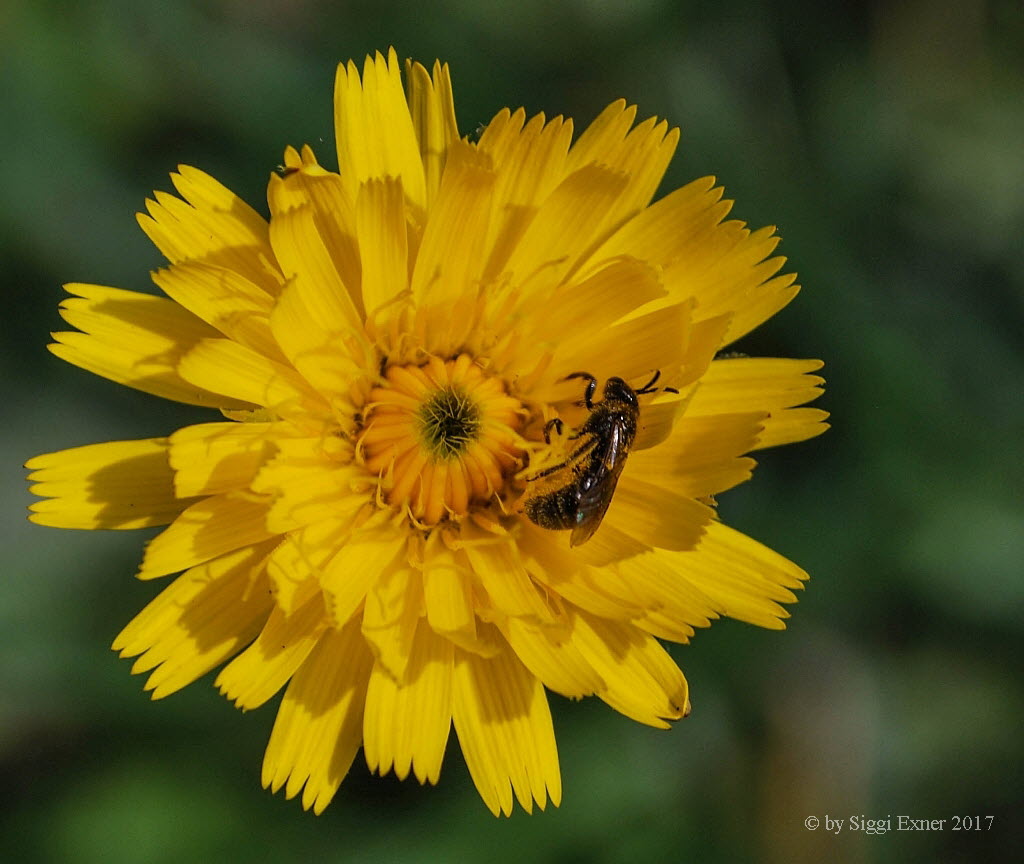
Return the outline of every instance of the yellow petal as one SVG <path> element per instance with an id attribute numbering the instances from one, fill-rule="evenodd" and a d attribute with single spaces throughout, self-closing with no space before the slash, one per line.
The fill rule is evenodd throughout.
<path id="1" fill-rule="evenodd" d="M 316 595 L 292 615 L 288 616 L 278 607 L 273 608 L 260 634 L 252 644 L 230 662 L 217 676 L 215 683 L 221 693 L 243 710 L 251 710 L 265 703 L 286 683 L 305 661 L 325 629 L 327 622 L 322 599 Z"/>
<path id="2" fill-rule="evenodd" d="M 188 165 L 179 165 L 176 173 L 171 173 L 171 179 L 179 194 L 195 208 L 205 213 L 216 213 L 229 214 L 237 221 L 233 232 L 226 235 L 227 239 L 237 246 L 240 241 L 247 240 L 262 242 L 266 239 L 267 227 L 266 221 L 262 216 L 226 187 L 201 170 Z"/>
<path id="3" fill-rule="evenodd" d="M 369 179 L 391 176 L 400 178 L 407 198 L 414 210 L 422 212 L 426 206 L 424 166 L 420 156 L 420 149 L 402 85 L 400 68 L 395 50 L 390 48 L 386 62 L 380 52 L 365 61 L 361 82 L 357 66 L 351 62 L 338 66 L 335 87 L 335 126 L 339 171 L 351 200 L 355 200 L 357 186 Z"/>
<path id="4" fill-rule="evenodd" d="M 599 165 L 589 165 L 567 176 L 541 205 L 518 245 L 509 257 L 505 269 L 519 280 L 530 280 L 524 284 L 527 298 L 556 284 L 579 264 L 581 256 L 592 246 L 607 218 L 613 204 L 626 187 L 628 178 Z"/>
<path id="5" fill-rule="evenodd" d="M 669 489 L 684 497 L 699 498 L 718 493 L 748 478 L 755 463 L 742 455 L 755 448 L 766 414 L 751 412 L 745 413 L 684 416 L 676 423 L 670 435 L 656 447 L 632 453 L 629 457 L 628 469 L 631 475 Z"/>
<path id="6" fill-rule="evenodd" d="M 276 215 L 272 224 L 271 234 L 276 254 L 291 282 L 283 293 L 271 318 L 271 327 L 276 339 L 292 363 L 309 383 L 335 406 L 337 413 L 350 415 L 353 383 L 365 375 L 365 367 L 377 365 L 369 358 L 371 350 L 362 334 L 362 315 L 358 307 L 362 302 L 358 284 L 346 285 L 318 227 L 317 216 L 311 206 L 301 206 Z M 354 221 L 350 232 L 355 232 Z"/>
<path id="7" fill-rule="evenodd" d="M 639 722 L 659 728 L 669 728 L 665 721 L 680 719 L 689 713 L 688 687 L 682 673 L 656 640 L 629 624 L 606 621 L 581 612 L 574 616 L 573 640 L 584 657 L 603 678 L 607 688 L 597 694 L 614 709 Z"/>
<path id="8" fill-rule="evenodd" d="M 364 748 L 368 767 L 384 776 L 393 766 L 397 778 L 404 780 L 412 769 L 420 783 L 437 783 L 451 726 L 453 646 L 450 642 L 433 634 L 429 627 L 421 623 L 416 630 L 406 676 L 401 685 L 378 664 L 372 673 L 367 693 L 364 721 Z"/>
<path id="9" fill-rule="evenodd" d="M 350 289 L 344 282 L 321 234 L 314 209 L 310 206 L 300 206 L 274 216 L 270 231 L 272 245 L 285 277 L 298 285 L 307 304 L 327 321 L 334 322 L 338 328 L 358 329 L 363 322 Z"/>
<path id="10" fill-rule="evenodd" d="M 226 339 L 207 339 L 200 342 L 179 362 L 178 369 L 183 379 L 220 394 L 243 405 L 263 405 L 284 414 L 296 414 L 309 423 L 309 414 L 322 415 L 327 413 L 327 406 L 296 372 L 288 366 L 271 360 L 251 349 Z"/>
<path id="11" fill-rule="evenodd" d="M 606 154 L 616 148 L 626 137 L 635 120 L 637 109 L 636 105 L 627 105 L 626 100 L 620 99 L 608 105 L 580 135 L 572 147 L 569 162 L 569 170 L 576 170 L 589 164 L 604 163 Z"/>
<path id="12" fill-rule="evenodd" d="M 666 283 L 677 299 L 695 298 L 700 304 L 706 298 L 695 292 L 693 279 L 703 276 L 714 278 L 714 267 L 749 234 L 741 222 L 722 222 L 732 206 L 732 201 L 722 201 L 722 187 L 714 185 L 715 177 L 701 177 L 676 190 L 643 210 L 612 233 L 597 249 L 591 257 L 592 263 L 622 255 L 631 255 L 666 269 L 673 277 Z M 765 249 L 761 257 L 753 261 L 744 261 L 744 269 L 762 259 L 774 246 Z M 708 314 L 720 314 L 722 309 Z"/>
<path id="13" fill-rule="evenodd" d="M 671 291 L 681 296 L 694 296 L 697 300 L 700 319 L 730 312 L 733 316 L 723 345 L 736 340 L 785 306 L 798 292 L 795 274 L 785 274 L 772 278 L 785 264 L 785 257 L 769 257 L 780 241 L 773 225 L 750 232 L 742 222 L 731 220 L 697 234 L 666 269 L 664 278 Z"/>
<path id="14" fill-rule="evenodd" d="M 348 525 L 331 521 L 304 527 L 289 533 L 267 558 L 267 571 L 277 606 L 290 617 L 311 600 L 320 595 L 319 573 L 322 566 L 347 538 L 350 530 Z"/>
<path id="15" fill-rule="evenodd" d="M 267 191 L 268 204 L 272 219 L 292 209 L 311 205 L 311 200 L 305 180 L 309 177 L 311 171 L 317 175 L 329 173 L 318 164 L 314 153 L 308 145 L 302 147 L 301 151 L 289 145 L 285 147 L 282 166 L 269 177 Z"/>
<path id="16" fill-rule="evenodd" d="M 684 412 L 689 400 L 689 391 L 675 398 L 668 394 L 658 394 L 652 402 L 642 406 L 635 440 L 631 452 L 638 452 L 655 447 L 669 438 L 675 425 Z"/>
<path id="17" fill-rule="evenodd" d="M 250 403 L 232 399 L 211 392 L 183 379 L 177 369 L 180 359 L 203 340 L 217 335 L 217 331 L 177 304 L 164 298 L 102 286 L 72 283 L 65 286 L 66 290 L 78 296 L 62 302 L 61 315 L 73 326 L 83 331 L 54 333 L 57 342 L 48 346 L 54 354 L 75 365 L 101 376 L 151 394 L 189 404 L 240 410 L 252 408 Z"/>
<path id="18" fill-rule="evenodd" d="M 355 395 L 359 392 L 363 397 L 370 387 L 367 369 L 377 365 L 367 359 L 371 350 L 361 337 L 335 318 L 325 317 L 326 309 L 316 305 L 318 295 L 309 296 L 300 283 L 295 282 L 285 288 L 271 318 L 271 325 L 277 340 L 293 365 L 333 411 L 335 422 L 347 432 L 351 431 L 351 417 L 355 410 Z"/>
<path id="19" fill-rule="evenodd" d="M 646 612 L 640 617 L 633 620 L 633 624 L 639 629 L 662 641 L 684 644 L 688 643 L 695 633 L 694 627 L 679 620 L 661 610 Z"/>
<path id="20" fill-rule="evenodd" d="M 167 524 L 174 520 L 190 502 L 176 497 L 168 456 L 168 441 L 165 437 L 89 445 L 37 456 L 25 464 L 30 469 L 31 493 L 48 499 L 32 503 L 30 519 L 38 524 L 68 528 L 130 529 Z"/>
<path id="21" fill-rule="evenodd" d="M 343 181 L 336 173 L 326 171 L 318 163 L 310 147 L 304 145 L 301 155 L 291 147 L 285 150 L 286 172 L 282 175 L 272 175 L 268 187 L 268 198 L 272 221 L 296 208 L 304 208 L 311 211 L 317 232 L 341 281 L 346 287 L 360 314 L 364 311 L 360 307 L 360 253 L 355 234 L 355 200 L 351 199 Z"/>
<path id="22" fill-rule="evenodd" d="M 603 679 L 589 664 L 572 641 L 568 628 L 535 625 L 521 619 L 510 618 L 502 631 L 514 652 L 529 670 L 549 689 L 569 698 L 579 699 L 606 688 Z"/>
<path id="23" fill-rule="evenodd" d="M 437 200 L 431 210 L 418 253 L 411 283 L 413 296 L 422 303 L 429 299 L 433 303 L 451 302 L 477 283 L 483 266 L 483 251 L 490 214 L 495 175 L 488 159 L 465 142 L 454 142 L 450 149 Z"/>
<path id="24" fill-rule="evenodd" d="M 763 421 L 756 447 L 765 447 L 814 437 L 829 428 L 822 421 L 828 416 L 825 412 L 809 409 L 794 412 L 789 409 L 815 399 L 822 394 L 823 378 L 810 374 L 823 366 L 822 361 L 773 358 L 753 358 L 741 357 L 717 360 L 710 365 L 688 407 L 686 416 L 701 416 L 739 412 L 761 411 L 768 415 Z"/>
<path id="25" fill-rule="evenodd" d="M 389 570 L 398 566 L 405 551 L 405 538 L 396 531 L 367 531 L 356 535 L 342 546 L 324 568 L 320 579 L 326 600 L 328 613 L 336 626 L 342 626 L 351 618 L 362 603 L 369 588 Z"/>
<path id="26" fill-rule="evenodd" d="M 449 65 L 435 61 L 431 76 L 421 64 L 407 61 L 406 70 L 409 109 L 416 135 L 424 168 L 426 191 L 426 202 L 429 208 L 436 196 L 446 161 L 448 149 L 459 137 L 455 113 Z"/>
<path id="27" fill-rule="evenodd" d="M 703 376 L 714 359 L 716 353 L 721 346 L 733 318 L 729 313 L 714 317 L 692 321 L 681 367 L 670 382 L 666 380 L 665 384 L 684 390 Z"/>
<path id="28" fill-rule="evenodd" d="M 371 180 L 361 186 L 356 207 L 356 228 L 359 246 L 362 254 L 362 288 L 364 309 L 370 315 L 408 290 L 407 232 L 404 199 L 400 181 L 395 178 L 385 178 L 380 180 Z"/>
<path id="29" fill-rule="evenodd" d="M 383 573 L 367 593 L 362 622 L 362 632 L 377 660 L 376 667 L 384 671 L 398 681 L 403 681 L 410 658 L 413 640 L 422 607 L 422 581 L 419 574 L 406 567 L 399 567 Z"/>
<path id="30" fill-rule="evenodd" d="M 534 800 L 544 810 L 549 796 L 557 807 L 561 798 L 561 784 L 557 752 L 548 704 L 542 684 L 526 670 L 511 651 L 502 652 L 490 660 L 457 649 L 453 683 L 453 720 L 465 760 L 476 788 L 493 814 L 511 815 L 513 792 L 524 810 L 531 813 Z"/>
<path id="31" fill-rule="evenodd" d="M 590 164 L 600 164 L 629 177 L 629 183 L 624 195 L 616 201 L 614 211 L 607 214 L 609 223 L 617 224 L 647 205 L 655 193 L 674 152 L 679 136 L 678 129 L 669 130 L 666 122 L 650 118 L 631 129 L 636 113 L 636 106 L 627 106 L 623 99 L 610 104 L 581 135 L 570 151 L 567 162 L 567 170 L 572 171 Z"/>
<path id="32" fill-rule="evenodd" d="M 632 598 L 643 605 L 647 615 L 654 615 L 663 628 L 673 625 L 684 640 L 692 636 L 694 627 L 706 627 L 724 611 L 723 607 L 696 587 L 678 567 L 674 559 L 662 554 L 660 550 L 653 550 L 618 561 L 616 568 L 624 583 L 629 585 Z"/>
<path id="33" fill-rule="evenodd" d="M 356 491 L 358 484 L 366 485 L 365 473 L 356 465 L 340 463 L 312 450 L 316 439 L 295 439 L 292 443 L 300 445 L 311 444 L 311 452 L 303 457 L 297 456 L 294 450 L 282 453 L 263 466 L 251 484 L 252 491 L 268 495 L 272 499 L 267 514 L 267 527 L 276 533 L 283 533 L 318 522 L 334 522 L 339 525 L 350 524 L 357 514 L 367 503 L 366 491 Z"/>
<path id="34" fill-rule="evenodd" d="M 348 771 L 361 743 L 363 712 L 372 659 L 356 622 L 340 630 L 329 628 L 291 681 L 279 709 L 263 762 L 262 783 L 276 793 L 284 785 L 286 798 L 291 799 L 303 789 L 302 806 L 319 815 L 330 802 Z"/>
<path id="35" fill-rule="evenodd" d="M 740 298 L 735 301 L 736 310 L 733 316 L 730 326 L 722 343 L 723 347 L 737 340 L 774 315 L 788 304 L 798 293 L 801 286 L 794 284 L 796 274 L 784 274 L 763 284 L 750 289 Z"/>
<path id="36" fill-rule="evenodd" d="M 723 315 L 729 315 L 728 327 L 719 345 L 728 344 L 751 330 L 787 304 L 799 291 L 792 274 L 772 278 L 784 264 L 784 257 L 768 258 L 779 242 L 772 226 L 751 233 L 741 221 L 722 221 L 732 206 L 732 201 L 721 200 L 722 188 L 713 186 L 714 178 L 703 178 L 669 194 L 625 223 L 597 248 L 582 267 L 584 271 L 616 256 L 631 255 L 662 267 L 662 281 L 672 296 L 679 300 L 693 298 L 696 302 L 695 317 L 698 321 Z"/>
<path id="37" fill-rule="evenodd" d="M 631 602 L 624 599 L 630 597 L 630 591 L 612 570 L 593 570 L 585 566 L 579 549 L 570 551 L 564 534 L 557 534 L 524 522 L 520 527 L 518 541 L 521 557 L 534 580 L 576 605 L 600 617 L 627 620 L 642 613 L 641 607 L 635 600 Z M 595 543 L 593 538 L 583 549 Z"/>
<path id="38" fill-rule="evenodd" d="M 182 263 L 153 273 L 153 280 L 167 295 L 230 338 L 259 352 L 272 359 L 282 360 L 283 356 L 270 330 L 269 316 L 273 306 L 273 299 L 257 286 L 234 271 L 198 263 Z"/>
<path id="39" fill-rule="evenodd" d="M 461 535 L 465 556 L 492 603 L 505 615 L 530 618 L 539 621 L 551 621 L 554 616 L 534 582 L 520 557 L 518 547 L 511 537 L 497 537 L 468 522 L 463 525 Z"/>
<path id="40" fill-rule="evenodd" d="M 679 552 L 655 550 L 655 554 L 672 570 L 706 596 L 721 614 L 771 629 L 784 629 L 783 619 L 790 615 L 780 604 L 797 602 L 791 589 L 799 589 L 808 575 L 793 563 L 754 540 L 718 522 L 712 522 L 707 527 L 699 545 L 694 550 Z"/>
<path id="41" fill-rule="evenodd" d="M 504 108 L 489 123 L 480 138 L 477 148 L 489 156 L 497 176 L 494 197 L 494 210 L 488 233 L 485 279 L 489 282 L 498 276 L 542 203 L 566 176 L 565 163 L 572 136 L 572 122 L 558 117 L 546 124 L 543 114 L 534 116 L 524 127 L 525 113 L 521 108 L 513 113 Z"/>
<path id="42" fill-rule="evenodd" d="M 761 449 L 810 439 L 821 434 L 829 428 L 829 424 L 823 422 L 831 415 L 823 410 L 808 408 L 794 408 L 779 412 L 775 412 L 764 421 L 761 432 L 758 437 L 756 448 Z"/>
<path id="43" fill-rule="evenodd" d="M 615 568 L 608 566 L 631 556 L 640 554 L 650 548 L 647 544 L 642 542 L 606 518 L 602 523 L 598 531 L 585 544 L 573 549 L 583 562 L 590 565 L 595 583 L 610 592 L 616 589 L 610 587 L 606 587 L 606 583 L 611 581 L 609 575 Z M 631 596 L 628 590 L 624 596 Z"/>
<path id="44" fill-rule="evenodd" d="M 679 259 L 687 248 L 699 249 L 701 240 L 710 236 L 729 208 L 728 203 L 720 204 L 723 189 L 714 188 L 714 177 L 703 177 L 671 192 L 640 212 L 621 226 L 598 246 L 581 270 L 621 256 L 631 256 L 661 268 Z"/>
<path id="45" fill-rule="evenodd" d="M 536 341 L 562 344 L 575 334 L 591 334 L 606 329 L 623 316 L 647 302 L 666 295 L 655 269 L 643 262 L 628 258 L 615 259 L 580 281 L 573 279 L 558 287 L 542 316 L 534 316 L 530 323 L 536 328 L 527 341 L 527 351 L 536 352 Z"/>
<path id="46" fill-rule="evenodd" d="M 671 549 L 692 549 L 697 545 L 705 527 L 715 516 L 712 508 L 661 486 L 638 479 L 642 475 L 628 469 L 618 484 L 604 521 L 642 544 Z"/>
<path id="47" fill-rule="evenodd" d="M 477 644 L 477 632 L 471 573 L 457 562 L 455 556 L 441 541 L 439 532 L 433 532 L 428 541 L 423 563 L 423 578 L 424 602 L 427 620 L 431 628 L 437 633 L 464 647 Z"/>
<path id="48" fill-rule="evenodd" d="M 776 358 L 740 357 L 716 360 L 710 366 L 688 408 L 688 415 L 702 415 L 735 411 L 769 411 L 776 408 L 786 408 L 802 404 L 819 396 L 823 379 L 810 373 L 822 367 L 822 361 Z"/>
<path id="49" fill-rule="evenodd" d="M 142 579 L 148 579 L 183 570 L 235 550 L 264 541 L 274 535 L 266 529 L 266 502 L 241 493 L 228 493 L 201 500 L 188 507 L 175 521 L 148 544 L 138 576 Z"/>
<path id="50" fill-rule="evenodd" d="M 172 174 L 171 179 L 185 201 L 163 192 L 155 192 L 156 201 L 146 201 L 149 214 L 138 214 L 137 219 L 141 227 L 163 254 L 173 263 L 189 260 L 202 262 L 237 272 L 271 295 L 276 294 L 282 283 L 281 275 L 268 264 L 271 259 L 266 221 L 242 200 L 204 172 L 188 166 L 179 166 L 179 174 Z"/>
<path id="51" fill-rule="evenodd" d="M 686 303 L 665 307 L 596 332 L 575 332 L 568 334 L 557 350 L 550 377 L 539 385 L 531 395 L 543 401 L 578 400 L 582 395 L 583 387 L 579 380 L 566 380 L 564 375 L 577 371 L 585 371 L 603 381 L 614 375 L 641 386 L 651 377 L 653 371 L 673 368 L 681 362 L 688 334 L 690 310 Z"/>
<path id="52" fill-rule="evenodd" d="M 248 423 L 224 422 L 202 424 L 185 427 L 173 433 L 170 439 L 169 462 L 174 471 L 174 489 L 180 497 L 217 494 L 247 487 L 275 450 L 274 440 L 281 424 L 252 422 Z"/>
<path id="53" fill-rule="evenodd" d="M 236 551 L 189 570 L 177 579 L 140 612 L 118 636 L 112 646 L 123 657 L 141 655 L 132 667 L 133 674 L 153 670 L 145 685 L 155 699 L 160 699 L 186 686 L 235 653 L 259 632 L 272 608 L 273 602 L 259 564 L 268 550 L 264 545 Z"/>
<path id="54" fill-rule="evenodd" d="M 619 167 L 631 177 L 627 192 L 618 203 L 618 210 L 613 221 L 619 224 L 649 204 L 661 182 L 678 144 L 680 132 L 678 128 L 669 128 L 667 122 L 650 118 L 631 130 L 624 141 L 623 145 L 607 164 L 613 167 Z"/>
<path id="55" fill-rule="evenodd" d="M 593 568 L 595 584 L 605 596 L 624 608 L 631 610 L 628 619 L 642 629 L 660 638 L 678 642 L 687 642 L 696 627 L 706 627 L 722 610 L 717 604 L 690 584 L 682 573 L 655 549 L 641 548 L 628 554 L 606 554 L 607 563 Z M 611 525 L 602 525 L 600 531 L 586 547 L 586 552 L 610 532 L 619 533 L 608 544 L 612 550 L 622 545 L 622 538 L 630 536 Z M 618 613 L 615 618 L 626 620 L 627 616 Z M 612 620 L 612 616 L 602 615 L 600 617 Z"/>

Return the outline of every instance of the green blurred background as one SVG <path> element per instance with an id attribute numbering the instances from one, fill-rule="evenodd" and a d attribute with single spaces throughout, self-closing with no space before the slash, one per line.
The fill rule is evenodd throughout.
<path id="1" fill-rule="evenodd" d="M 318 861 L 978 861 L 1017 860 L 1024 842 L 1021 643 L 1024 617 L 1024 387 L 1021 336 L 1024 317 L 1024 8 L 1018 0 L 707 2 L 593 0 L 425 3 L 222 0 L 217 2 L 5 0 L 0 16 L 0 247 L 5 295 L 2 348 L 5 403 L 0 601 L 0 860 L 45 862 Z M 824 358 L 833 430 L 815 441 L 765 453 L 753 482 L 720 497 L 724 519 L 804 565 L 813 578 L 784 634 L 724 620 L 674 652 L 692 684 L 694 713 L 668 733 L 640 727 L 593 700 L 577 704 L 552 696 L 565 791 L 561 809 L 494 820 L 474 792 L 454 739 L 437 789 L 369 776 L 360 758 L 332 806 L 319 819 L 259 788 L 259 767 L 275 707 L 242 716 L 204 680 L 157 704 L 107 646 L 158 587 L 133 580 L 145 533 L 60 532 L 27 524 L 23 461 L 36 453 L 95 441 L 158 435 L 207 416 L 91 377 L 45 351 L 65 280 L 144 289 L 160 257 L 134 223 L 134 213 L 180 161 L 202 167 L 264 211 L 265 182 L 286 144 L 311 143 L 326 164 L 334 164 L 331 98 L 335 62 L 389 46 L 429 64 L 438 56 L 451 64 L 461 130 L 469 133 L 505 105 L 576 117 L 578 128 L 619 95 L 681 127 L 682 141 L 663 189 L 714 172 L 752 225 L 777 224 L 805 290 L 793 305 L 736 347 L 752 354 Z M 946 818 L 945 831 L 930 833 L 808 832 L 805 817 Z M 952 832 L 954 817 L 995 817 L 989 830 Z"/>

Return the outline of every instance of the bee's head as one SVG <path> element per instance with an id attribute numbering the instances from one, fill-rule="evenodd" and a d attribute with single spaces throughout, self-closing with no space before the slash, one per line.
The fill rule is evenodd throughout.
<path id="1" fill-rule="evenodd" d="M 606 382 L 603 389 L 603 396 L 605 400 L 624 402 L 635 409 L 639 408 L 636 392 L 621 378 L 617 377 L 609 377 Z"/>

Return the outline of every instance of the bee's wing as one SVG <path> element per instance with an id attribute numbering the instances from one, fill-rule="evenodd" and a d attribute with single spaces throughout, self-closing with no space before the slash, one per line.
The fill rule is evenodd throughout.
<path id="1" fill-rule="evenodd" d="M 599 467 L 593 472 L 591 485 L 580 494 L 577 516 L 579 520 L 570 537 L 570 546 L 578 546 L 590 539 L 600 525 L 612 500 L 617 483 L 624 467 L 628 450 L 624 446 L 617 429 L 604 443 L 600 456 Z"/>

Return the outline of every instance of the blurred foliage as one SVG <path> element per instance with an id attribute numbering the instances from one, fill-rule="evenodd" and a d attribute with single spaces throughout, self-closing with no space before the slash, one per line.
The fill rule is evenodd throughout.
<path id="1" fill-rule="evenodd" d="M 1018 0 L 908 0 L 902 3 L 609 0 L 419 3 L 307 0 L 81 0 L 6 0 L 0 15 L 0 166 L 0 250 L 7 301 L 0 352 L 7 407 L 1 478 L 5 503 L 0 591 L 0 801 L 0 855 L 4 860 L 111 864 L 200 860 L 617 861 L 990 861 L 1015 859 L 1021 847 L 1024 570 L 1024 387 L 1024 255 L 1024 9 Z M 804 565 L 813 578 L 784 635 L 723 621 L 675 653 L 691 681 L 695 713 L 668 734 L 640 727 L 593 700 L 576 705 L 552 696 L 565 788 L 564 805 L 544 814 L 495 821 L 476 797 L 453 739 L 438 788 L 370 777 L 360 760 L 322 818 L 259 790 L 259 766 L 275 707 L 241 716 L 204 681 L 153 704 L 107 645 L 156 589 L 133 580 L 142 534 L 61 534 L 26 523 L 22 461 L 36 453 L 95 441 L 163 434 L 204 415 L 99 380 L 54 359 L 44 348 L 66 280 L 145 289 L 161 258 L 134 224 L 133 213 L 179 162 L 201 166 L 258 206 L 284 145 L 310 142 L 328 165 L 333 161 L 331 98 L 334 64 L 393 44 L 405 56 L 451 62 L 461 129 L 468 133 L 506 104 L 575 117 L 579 127 L 620 94 L 682 127 L 682 142 L 664 188 L 714 172 L 737 201 L 736 215 L 756 225 L 777 223 L 805 289 L 794 305 L 737 346 L 750 354 L 823 357 L 834 428 L 822 439 L 764 454 L 755 479 L 719 500 L 725 519 Z M 990 831 L 830 835 L 802 827 L 809 816 L 995 816 Z"/>

